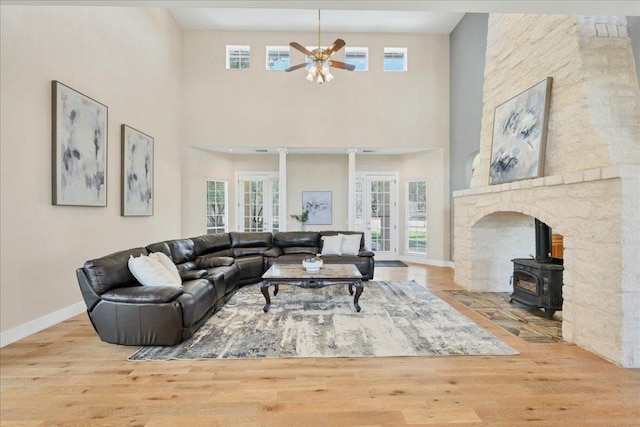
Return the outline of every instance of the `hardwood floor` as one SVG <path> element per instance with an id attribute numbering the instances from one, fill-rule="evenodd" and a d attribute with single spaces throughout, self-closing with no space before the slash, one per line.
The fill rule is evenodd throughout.
<path id="1" fill-rule="evenodd" d="M 376 268 L 375 280 L 416 280 L 520 352 L 517 356 L 483 356 L 322 359 L 235 360 L 146 362 L 131 362 L 127 359 L 137 348 L 102 343 L 93 330 L 86 315 L 81 315 L 0 349 L 1 388 L 0 425 L 5 426 L 339 426 L 359 425 L 378 426 L 434 425 L 479 426 L 640 426 L 640 370 L 622 369 L 576 346 L 568 344 L 530 344 L 510 334 L 440 291 L 459 288 L 453 284 L 452 269 L 412 265 L 407 268 Z"/>

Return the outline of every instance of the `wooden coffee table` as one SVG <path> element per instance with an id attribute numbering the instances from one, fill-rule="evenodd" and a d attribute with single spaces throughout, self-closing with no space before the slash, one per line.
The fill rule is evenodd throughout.
<path id="1" fill-rule="evenodd" d="M 357 312 L 361 312 L 361 308 L 358 303 L 359 298 L 363 291 L 362 275 L 354 264 L 343 264 L 323 265 L 318 272 L 309 272 L 300 264 L 274 264 L 262 275 L 263 283 L 261 286 L 261 291 L 265 298 L 266 303 L 263 309 L 265 313 L 268 312 L 271 303 L 268 288 L 273 285 L 274 289 L 273 295 L 276 296 L 279 289 L 279 284 L 285 284 L 299 287 L 316 289 L 332 285 L 344 284 L 348 284 L 350 296 L 354 294 L 353 287 L 355 287 L 354 306 Z"/>

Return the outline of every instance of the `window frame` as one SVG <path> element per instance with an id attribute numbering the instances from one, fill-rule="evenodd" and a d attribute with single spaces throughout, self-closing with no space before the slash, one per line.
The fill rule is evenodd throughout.
<path id="1" fill-rule="evenodd" d="M 206 234 L 216 234 L 225 233 L 229 231 L 228 224 L 229 224 L 228 219 L 229 204 L 228 189 L 228 182 L 212 178 L 207 178 L 206 183 Z M 219 217 L 222 216 L 224 223 L 222 228 L 218 226 L 209 227 L 209 206 L 210 202 L 209 195 L 209 183 L 222 184 L 223 188 L 224 204 L 224 211 L 223 215 L 215 215 Z M 218 230 L 215 232 L 210 232 L 213 230 Z M 216 188 L 214 191 L 218 191 Z"/>
<path id="2" fill-rule="evenodd" d="M 385 47 L 383 51 L 383 72 L 404 72 L 408 71 L 408 48 L 404 47 Z M 400 70 L 396 69 L 387 69 L 385 65 L 385 61 L 387 53 L 392 54 L 403 53 L 403 69 Z"/>
<path id="3" fill-rule="evenodd" d="M 351 64 L 356 65 L 356 69 L 353 71 L 368 71 L 369 69 L 369 48 L 367 47 L 351 47 L 347 46 L 346 48 L 345 46 L 345 55 L 344 62 L 347 63 Z M 366 68 L 362 69 L 357 68 L 357 64 L 348 61 L 348 54 L 351 52 L 364 52 L 365 54 L 365 67 Z"/>
<path id="4" fill-rule="evenodd" d="M 250 45 L 226 45 L 226 69 L 233 70 L 237 70 L 250 69 L 251 63 L 251 49 Z M 231 67 L 231 61 L 230 63 L 231 55 L 231 51 L 236 51 L 234 50 L 241 51 L 247 51 L 247 67 Z M 239 63 L 242 63 L 242 56 L 239 60 Z"/>
<path id="5" fill-rule="evenodd" d="M 405 248 L 407 254 L 422 255 L 427 255 L 428 235 L 428 217 L 427 180 L 425 179 L 414 179 L 405 181 L 406 190 L 405 195 L 405 219 L 406 223 Z M 418 204 L 422 202 L 410 201 L 411 193 L 411 184 L 424 183 L 424 211 L 412 215 L 410 205 L 410 203 Z M 412 249 L 411 238 L 411 231 L 417 231 L 422 229 L 424 232 L 424 252 L 415 250 Z M 413 217 L 423 214 L 424 216 L 424 228 L 410 226 Z"/>
<path id="6" fill-rule="evenodd" d="M 289 46 L 285 46 L 267 45 L 265 52 L 265 64 L 266 70 L 273 71 L 282 71 L 291 66 L 291 54 Z M 287 53 L 288 63 L 284 68 L 269 68 L 270 56 L 270 52 L 281 52 L 286 50 Z M 277 57 L 280 59 L 280 56 Z"/>
<path id="7" fill-rule="evenodd" d="M 274 219 L 274 207 L 273 203 L 274 193 L 273 181 L 278 181 L 277 196 L 279 202 L 280 196 L 279 172 L 236 172 L 236 198 L 237 202 L 236 221 L 236 231 L 273 231 L 274 223 L 277 223 L 278 231 L 280 228 L 279 217 Z M 262 184 L 262 193 L 254 193 L 259 195 L 260 203 L 254 205 L 259 207 L 263 210 L 260 215 L 253 215 L 246 210 L 247 205 L 245 196 L 246 192 L 244 187 L 245 183 Z M 261 227 L 252 228 L 254 227 L 245 228 L 246 218 L 251 218 L 260 219 L 259 223 Z M 248 205 L 252 206 L 253 201 Z M 278 204 L 278 214 L 280 208 Z"/>

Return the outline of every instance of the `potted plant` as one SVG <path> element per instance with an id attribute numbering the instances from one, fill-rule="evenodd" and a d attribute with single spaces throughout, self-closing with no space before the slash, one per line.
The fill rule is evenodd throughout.
<path id="1" fill-rule="evenodd" d="M 304 231 L 305 229 L 305 224 L 308 220 L 309 212 L 309 210 L 305 210 L 299 215 L 290 215 L 291 217 L 301 223 L 301 230 Z"/>

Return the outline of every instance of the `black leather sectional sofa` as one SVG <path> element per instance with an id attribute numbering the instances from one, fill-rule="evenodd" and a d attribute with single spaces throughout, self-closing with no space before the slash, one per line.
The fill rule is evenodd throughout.
<path id="1" fill-rule="evenodd" d="M 365 248 L 362 233 L 343 231 L 324 231 L 320 232 L 236 232 L 165 241 L 122 251 L 88 261 L 76 273 L 89 316 L 96 331 L 103 341 L 126 345 L 174 345 L 190 337 L 209 317 L 223 306 L 240 286 L 259 282 L 263 273 L 275 262 L 299 262 L 322 251 L 323 236 L 342 234 L 361 234 L 359 254 L 342 256 L 332 255 L 322 257 L 325 264 L 342 263 L 355 264 L 366 281 L 372 279 L 374 272 L 374 254 Z M 142 286 L 128 269 L 129 256 L 147 255 L 153 252 L 162 252 L 175 263 L 182 279 L 182 287 L 168 286 Z"/>

